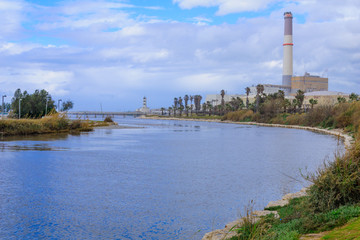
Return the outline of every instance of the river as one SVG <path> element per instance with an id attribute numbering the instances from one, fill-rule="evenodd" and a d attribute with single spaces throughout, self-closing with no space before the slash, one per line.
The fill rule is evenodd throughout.
<path id="1" fill-rule="evenodd" d="M 201 239 L 204 233 L 217 229 L 234 220 L 244 213 L 244 208 L 253 199 L 255 209 L 261 209 L 270 201 L 279 199 L 286 193 L 298 191 L 308 184 L 301 178 L 300 171 L 314 171 L 327 157 L 332 158 L 336 149 L 343 149 L 343 144 L 334 136 L 319 134 L 303 130 L 202 122 L 155 120 L 151 120 L 119 117 L 115 119 L 120 124 L 133 127 L 125 129 L 97 129 L 93 132 L 76 135 L 49 135 L 15 138 L 7 138 L 0 141 L 0 239 L 37 239 L 41 238 L 64 239 Z"/>

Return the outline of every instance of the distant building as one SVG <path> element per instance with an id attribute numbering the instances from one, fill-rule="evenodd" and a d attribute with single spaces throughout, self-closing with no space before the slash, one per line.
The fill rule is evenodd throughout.
<path id="1" fill-rule="evenodd" d="M 317 76 L 310 75 L 310 74 L 306 72 L 303 76 L 293 76 L 291 79 L 291 94 L 296 94 L 297 91 L 300 90 L 306 93 L 308 92 L 323 91 L 328 91 L 328 78 L 324 78 Z"/>
<path id="2" fill-rule="evenodd" d="M 290 86 L 278 85 L 266 84 L 262 84 L 264 87 L 264 94 L 272 94 L 276 93 L 280 90 L 284 91 L 285 93 L 290 92 Z M 257 94 L 257 90 L 256 86 L 251 86 L 249 95 L 255 95 Z"/>
<path id="3" fill-rule="evenodd" d="M 135 111 L 141 112 L 147 114 L 145 113 L 150 113 L 150 110 L 147 106 L 147 99 L 144 95 L 143 102 L 143 106 Z"/>

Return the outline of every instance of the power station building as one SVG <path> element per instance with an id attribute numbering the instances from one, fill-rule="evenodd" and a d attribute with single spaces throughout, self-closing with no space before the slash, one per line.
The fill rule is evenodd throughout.
<path id="1" fill-rule="evenodd" d="M 276 93 L 280 90 L 284 91 L 286 96 L 289 98 L 293 98 L 298 90 L 305 92 L 307 97 L 314 96 L 331 96 L 335 98 L 334 96 L 344 96 L 349 95 L 344 93 L 329 92 L 327 95 L 328 87 L 328 78 L 312 75 L 306 72 L 303 76 L 293 76 L 293 46 L 294 48 L 293 39 L 293 16 L 291 12 L 284 12 L 284 30 L 283 53 L 283 62 L 282 83 L 281 85 L 267 84 L 262 84 L 264 87 L 264 94 L 271 94 Z M 205 101 L 209 101 L 216 105 L 220 104 L 221 95 L 216 94 L 207 96 Z M 250 87 L 250 94 L 251 98 L 258 93 L 255 85 Z M 246 99 L 246 95 L 227 95 L 226 97 L 230 99 L 233 97 L 237 97 L 239 96 L 243 99 Z"/>

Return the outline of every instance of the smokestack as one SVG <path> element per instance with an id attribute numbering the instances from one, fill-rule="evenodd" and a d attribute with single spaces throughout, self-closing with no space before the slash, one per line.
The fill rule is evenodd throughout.
<path id="1" fill-rule="evenodd" d="M 293 49 L 292 28 L 292 21 L 293 17 L 291 12 L 285 12 L 284 15 L 284 37 L 283 52 L 283 72 L 282 85 L 291 86 L 291 78 L 293 74 Z"/>

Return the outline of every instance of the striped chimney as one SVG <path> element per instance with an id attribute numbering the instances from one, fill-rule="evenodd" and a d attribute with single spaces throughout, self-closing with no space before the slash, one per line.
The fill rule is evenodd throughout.
<path id="1" fill-rule="evenodd" d="M 291 12 L 285 12 L 284 15 L 284 31 L 283 58 L 283 72 L 282 85 L 289 86 L 291 86 L 291 78 L 293 74 L 293 49 L 292 28 L 292 22 L 293 16 Z"/>

